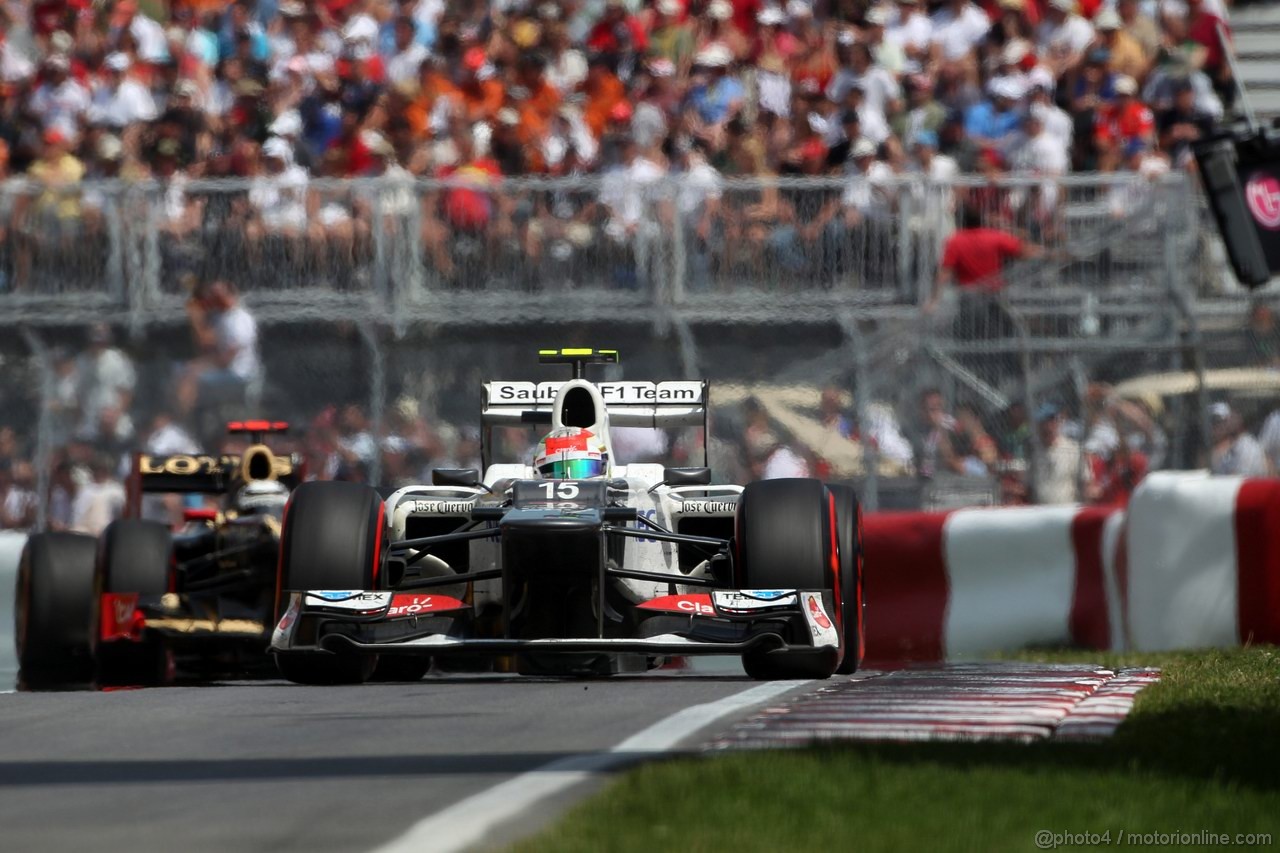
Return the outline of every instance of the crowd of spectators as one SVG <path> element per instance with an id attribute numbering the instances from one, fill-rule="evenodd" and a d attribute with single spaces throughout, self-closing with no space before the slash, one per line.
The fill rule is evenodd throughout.
<path id="1" fill-rule="evenodd" d="M 18 242 L 15 274 L 21 283 L 33 252 L 94 218 L 94 199 L 69 197 L 66 187 L 83 179 L 155 177 L 167 182 L 163 229 L 180 239 L 213 215 L 233 223 L 250 259 L 275 239 L 305 259 L 366 249 L 373 215 L 369 198 L 308 193 L 312 178 L 378 176 L 450 178 L 455 186 L 423 197 L 423 253 L 446 278 L 454 273 L 460 237 L 506 243 L 534 262 L 570 252 L 589 239 L 624 246 L 643 281 L 655 225 L 642 189 L 666 175 L 682 176 L 666 215 L 686 227 L 693 267 L 749 261 L 761 249 L 788 272 L 814 272 L 813 256 L 829 269 L 860 244 L 874 243 L 896 205 L 891 178 L 909 174 L 944 180 L 965 173 L 1058 176 L 1073 170 L 1138 170 L 1150 175 L 1191 165 L 1188 145 L 1229 109 L 1233 88 L 1218 33 L 1226 28 L 1223 0 L 880 0 L 467 0 L 107 0 L 7 2 L 0 11 L 0 175 L 26 174 L 45 191 L 21 197 L 30 245 Z M 485 191 L 502 176 L 597 174 L 608 176 L 591 202 L 551 195 L 522 202 Z M 720 189 L 723 177 L 836 176 L 849 181 L 845 191 L 821 193 L 769 189 L 729 194 Z M 253 188 L 224 207 L 180 191 L 188 180 L 222 177 L 249 179 Z M 413 201 L 403 196 L 380 207 L 391 214 Z M 972 199 L 990 210 L 1012 199 Z M 1053 206 L 1048 189 L 1033 207 Z"/>

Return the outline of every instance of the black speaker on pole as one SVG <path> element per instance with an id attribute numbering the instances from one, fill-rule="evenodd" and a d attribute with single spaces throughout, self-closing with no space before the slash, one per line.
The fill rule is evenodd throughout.
<path id="1" fill-rule="evenodd" d="M 1270 132 L 1258 130 L 1243 135 L 1215 137 L 1195 144 L 1194 152 L 1206 194 L 1237 278 L 1249 287 L 1264 285 L 1273 275 L 1280 273 L 1280 141 L 1271 138 Z"/>

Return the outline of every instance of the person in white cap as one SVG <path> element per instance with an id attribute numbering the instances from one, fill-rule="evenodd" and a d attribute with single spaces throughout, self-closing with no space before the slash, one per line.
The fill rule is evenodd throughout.
<path id="1" fill-rule="evenodd" d="M 28 111 L 40 120 L 44 130 L 56 129 L 69 139 L 78 133 L 81 119 L 86 115 L 91 103 L 90 92 L 69 74 L 70 62 L 65 54 L 52 54 L 44 63 L 44 80 L 35 90 L 28 101 Z"/>
<path id="2" fill-rule="evenodd" d="M 988 87 L 989 98 L 970 107 L 965 113 L 964 124 L 967 135 L 977 145 L 1002 151 L 1012 142 L 1021 121 L 1018 104 L 1021 94 L 1019 87 L 1010 80 L 997 80 Z"/>
<path id="3" fill-rule="evenodd" d="M 738 115 L 744 105 L 746 90 L 736 76 L 729 74 L 729 66 L 733 60 L 730 51 L 724 44 L 714 43 L 699 51 L 694 60 L 695 67 L 701 71 L 688 92 L 688 102 L 696 117 L 702 124 L 702 132 L 709 138 L 717 138 L 724 124 Z"/>
<path id="4" fill-rule="evenodd" d="M 1097 34 L 1097 44 L 1107 48 L 1110 53 L 1109 69 L 1114 73 L 1127 75 L 1137 79 L 1144 79 L 1151 67 L 1153 58 L 1148 56 L 1142 46 L 1134 37 L 1124 30 L 1119 14 L 1112 8 L 1106 8 L 1099 12 L 1092 22 Z"/>
<path id="5" fill-rule="evenodd" d="M 1017 38 L 1007 42 L 996 57 L 997 67 L 988 79 L 988 88 L 998 81 L 1008 81 L 1017 89 L 1019 100 L 1028 92 L 1030 84 L 1027 75 L 1022 68 L 1028 55 L 1033 52 L 1033 45 L 1025 39 Z"/>
<path id="6" fill-rule="evenodd" d="M 907 58 L 921 64 L 927 60 L 933 35 L 933 26 L 929 17 L 923 12 L 921 0 L 897 0 L 896 14 L 885 30 L 885 41 L 901 46 Z"/>
<path id="7" fill-rule="evenodd" d="M 731 60 L 745 58 L 750 50 L 750 45 L 745 36 L 733 22 L 733 5 L 727 0 L 711 0 L 699 24 L 695 40 L 696 51 L 701 52 L 714 45 L 721 45 L 728 49 Z"/>
<path id="8" fill-rule="evenodd" d="M 1070 114 L 1055 104 L 1053 97 L 1054 93 L 1052 83 L 1046 85 L 1046 81 L 1037 81 L 1031 85 L 1029 96 L 1029 109 L 1038 111 L 1046 132 L 1053 136 L 1062 149 L 1070 154 L 1073 145 L 1074 133 L 1074 123 Z"/>
<path id="9" fill-rule="evenodd" d="M 850 160 L 846 167 L 847 182 L 842 194 L 843 222 L 846 229 L 851 230 L 872 225 L 872 221 L 884 222 L 891 213 L 892 194 L 890 186 L 894 176 L 890 166 L 877 158 L 877 145 L 868 139 L 862 138 L 855 141 L 850 152 Z"/>
<path id="10" fill-rule="evenodd" d="M 252 252 L 256 252 L 265 235 L 277 235 L 292 241 L 301 241 L 308 233 L 308 176 L 305 170 L 294 163 L 292 146 L 283 138 L 271 137 L 262 146 L 260 159 L 262 166 L 261 173 L 253 179 L 249 192 L 249 202 L 256 216 L 245 226 L 245 235 Z M 314 235 L 317 245 L 324 235 L 320 233 Z"/>
<path id="11" fill-rule="evenodd" d="M 1048 108 L 1036 105 L 1028 109 L 1025 115 L 1021 135 L 1013 146 L 1010 159 L 1013 170 L 1051 178 L 1061 177 L 1070 170 L 1069 152 L 1061 143 L 1059 139 L 1047 130 L 1045 120 Z M 1059 199 L 1059 189 L 1056 181 L 1049 180 L 1033 188 L 1032 193 L 1034 209 L 1033 213 L 1038 221 L 1049 221 L 1056 211 Z"/>
<path id="12" fill-rule="evenodd" d="M 869 8 L 864 16 L 864 26 L 862 40 L 870 47 L 876 66 L 884 69 L 896 77 L 902 73 L 906 65 L 907 57 L 902 45 L 886 39 L 886 28 L 893 19 L 894 13 L 887 4 L 883 3 Z"/>
<path id="13" fill-rule="evenodd" d="M 1212 441 L 1210 470 L 1213 475 L 1226 476 L 1265 477 L 1269 474 L 1266 454 L 1257 439 L 1245 429 L 1242 417 L 1225 402 L 1217 402 L 1210 406 L 1211 437 Z"/>
<path id="14" fill-rule="evenodd" d="M 1075 0 L 1048 0 L 1044 18 L 1036 29 L 1036 42 L 1041 62 L 1047 65 L 1057 77 L 1076 70 L 1082 63 L 1086 52 L 1094 40 L 1095 34 L 1092 25 L 1076 13 Z"/>
<path id="15" fill-rule="evenodd" d="M 948 0 L 932 17 L 933 43 L 939 47 L 943 59 L 953 62 L 967 59 L 975 48 L 986 36 L 991 27 L 990 19 L 982 9 L 968 0 Z"/>
<path id="16" fill-rule="evenodd" d="M 103 62 L 103 80 L 93 94 L 93 100 L 89 112 L 89 121 L 121 129 L 138 122 L 152 121 L 157 117 L 158 111 L 150 90 L 130 74 L 131 62 L 123 52 L 115 52 L 108 55 Z"/>

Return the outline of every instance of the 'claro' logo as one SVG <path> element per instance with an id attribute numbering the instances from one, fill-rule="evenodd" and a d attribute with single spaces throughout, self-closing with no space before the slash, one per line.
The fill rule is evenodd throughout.
<path id="1" fill-rule="evenodd" d="M 157 457 L 143 455 L 139 462 L 139 472 L 144 475 L 166 474 L 176 476 L 211 475 L 224 470 L 234 470 L 240 465 L 240 457 L 236 455 L 179 455 Z M 278 477 L 288 476 L 293 472 L 292 461 L 287 457 L 273 455 L 272 460 L 274 473 Z"/>

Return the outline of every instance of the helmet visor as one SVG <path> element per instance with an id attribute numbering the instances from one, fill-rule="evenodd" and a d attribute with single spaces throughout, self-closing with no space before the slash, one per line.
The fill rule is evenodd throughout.
<path id="1" fill-rule="evenodd" d="M 538 468 L 543 478 L 552 479 L 588 479 L 603 476 L 605 472 L 605 462 L 601 459 L 571 459 L 547 462 Z"/>

